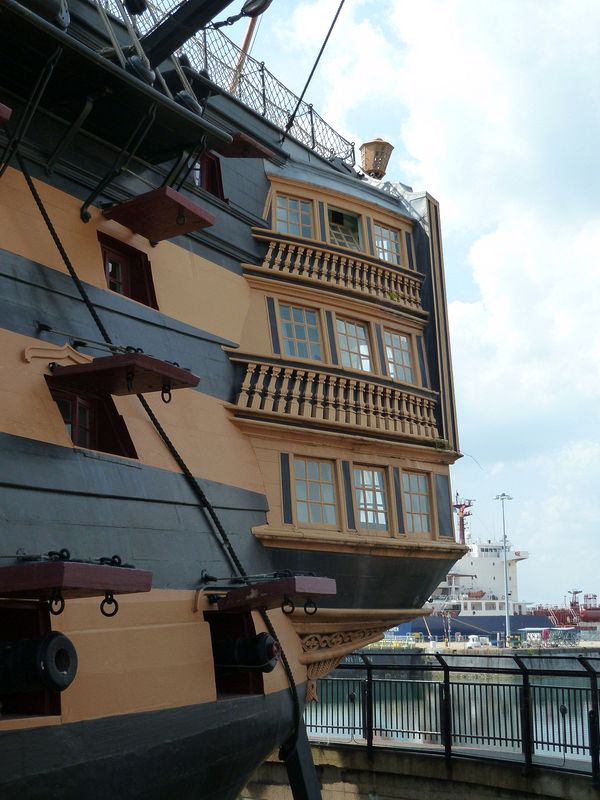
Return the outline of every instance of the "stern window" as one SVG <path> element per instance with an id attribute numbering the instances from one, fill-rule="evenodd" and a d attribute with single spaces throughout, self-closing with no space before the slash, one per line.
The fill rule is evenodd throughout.
<path id="1" fill-rule="evenodd" d="M 352 320 L 348 320 L 337 318 L 337 331 L 341 362 L 344 367 L 370 372 L 372 368 L 369 342 L 366 325 Z"/>
<path id="2" fill-rule="evenodd" d="M 358 251 L 363 250 L 362 245 L 360 227 L 360 218 L 359 216 L 335 209 L 329 208 L 328 213 L 329 233 L 331 242 L 335 245 Z"/>
<path id="3" fill-rule="evenodd" d="M 312 211 L 312 205 L 310 201 L 282 195 L 277 195 L 276 199 L 275 214 L 275 231 L 282 233 L 286 233 L 292 236 L 299 236 L 309 238 L 313 238 Z"/>
<path id="4" fill-rule="evenodd" d="M 354 467 L 354 484 L 356 505 L 358 510 L 359 528 L 377 531 L 388 531 L 388 518 L 384 470 L 365 467 Z"/>
<path id="5" fill-rule="evenodd" d="M 334 478 L 334 468 L 332 462 L 318 461 L 295 457 L 294 462 L 294 484 L 296 500 L 296 516 L 299 524 L 306 524 L 336 526 L 337 522 L 335 485 Z"/>
<path id="6" fill-rule="evenodd" d="M 374 223 L 376 254 L 378 258 L 397 265 L 401 265 L 401 241 L 399 231 Z"/>
<path id="7" fill-rule="evenodd" d="M 390 376 L 393 379 L 409 383 L 413 382 L 412 360 L 410 342 L 407 336 L 389 331 L 385 331 L 385 350 L 387 363 Z"/>
<path id="8" fill-rule="evenodd" d="M 314 359 L 319 361 L 323 360 L 318 314 L 316 310 L 292 306 L 280 303 L 280 312 L 282 328 L 282 336 L 284 353 L 289 356 Z"/>
<path id="9" fill-rule="evenodd" d="M 403 472 L 403 487 L 404 503 L 406 511 L 407 533 L 431 533 L 431 514 L 428 477 L 424 474 Z"/>

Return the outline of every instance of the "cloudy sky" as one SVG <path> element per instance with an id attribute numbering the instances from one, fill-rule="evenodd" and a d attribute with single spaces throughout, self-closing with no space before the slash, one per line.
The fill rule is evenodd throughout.
<path id="1" fill-rule="evenodd" d="M 571 588 L 600 593 L 600 192 L 598 147 L 600 142 L 600 3 L 594 0 L 347 0 L 306 98 L 331 125 L 357 144 L 379 136 L 396 145 L 387 177 L 430 192 L 441 204 L 456 389 L 463 457 L 453 469 L 453 490 L 476 501 L 470 527 L 473 538 L 494 538 L 502 533 L 501 508 L 494 495 L 507 491 L 514 499 L 506 505 L 508 539 L 532 555 L 520 570 L 520 598 L 527 601 L 560 602 Z M 275 0 L 261 21 L 251 53 L 299 94 L 340 0 Z M 239 42 L 245 28 L 241 22 L 230 31 Z"/>

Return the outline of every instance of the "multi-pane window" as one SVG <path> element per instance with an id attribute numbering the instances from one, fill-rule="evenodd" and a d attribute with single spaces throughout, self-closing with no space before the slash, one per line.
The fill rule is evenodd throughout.
<path id="1" fill-rule="evenodd" d="M 280 308 L 283 348 L 285 354 L 294 357 L 309 358 L 322 361 L 323 357 L 317 311 L 280 303 Z"/>
<path id="2" fill-rule="evenodd" d="M 359 527 L 367 530 L 388 531 L 388 516 L 386 499 L 385 478 L 383 470 L 366 467 L 354 467 L 354 486 L 356 505 L 358 513 Z"/>
<path id="3" fill-rule="evenodd" d="M 107 285 L 109 289 L 153 308 L 158 308 L 154 288 L 149 260 L 144 253 L 104 234 L 99 232 L 98 237 L 100 241 Z"/>
<path id="4" fill-rule="evenodd" d="M 378 258 L 394 264 L 401 265 L 401 245 L 400 232 L 376 223 L 374 225 L 376 253 Z"/>
<path id="5" fill-rule="evenodd" d="M 129 296 L 129 266 L 128 261 L 111 251 L 106 253 L 105 266 L 107 281 L 109 289 L 123 295 Z"/>
<path id="6" fill-rule="evenodd" d="M 330 239 L 333 244 L 343 247 L 355 250 L 361 250 L 360 219 L 357 215 L 329 208 L 328 211 L 328 218 Z"/>
<path id="7" fill-rule="evenodd" d="M 391 378 L 409 383 L 413 382 L 412 360 L 410 342 L 407 336 L 389 331 L 385 331 L 385 350 L 388 369 Z"/>
<path id="8" fill-rule="evenodd" d="M 95 409 L 93 404 L 75 395 L 70 396 L 65 394 L 55 396 L 57 404 L 70 437 L 75 445 L 86 448 L 95 447 L 94 427 L 95 417 Z"/>
<path id="9" fill-rule="evenodd" d="M 297 457 L 294 460 L 294 474 L 296 505 L 296 513 L 298 524 L 306 523 L 318 525 L 336 525 L 337 521 L 333 463 Z"/>
<path id="10" fill-rule="evenodd" d="M 423 474 L 408 472 L 403 472 L 403 494 L 406 513 L 407 533 L 426 533 L 431 531 L 431 515 L 428 478 Z"/>
<path id="11" fill-rule="evenodd" d="M 366 326 L 359 322 L 337 318 L 337 331 L 341 362 L 344 367 L 356 369 L 363 371 L 371 371 L 371 359 L 369 341 Z"/>
<path id="12" fill-rule="evenodd" d="M 97 395 L 63 390 L 53 385 L 52 378 L 47 378 L 52 397 L 56 403 L 68 433 L 74 445 L 132 458 L 137 458 L 135 448 L 122 418 L 119 414 L 110 395 Z"/>
<path id="13" fill-rule="evenodd" d="M 277 195 L 275 207 L 275 227 L 276 231 L 287 234 L 311 238 L 313 236 L 312 213 L 311 202 L 309 201 L 283 195 Z"/>

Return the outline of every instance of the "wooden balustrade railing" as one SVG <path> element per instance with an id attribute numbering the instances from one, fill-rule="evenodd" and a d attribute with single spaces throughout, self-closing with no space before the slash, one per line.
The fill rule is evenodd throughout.
<path id="1" fill-rule="evenodd" d="M 267 253 L 260 268 L 275 272 L 293 275 L 308 281 L 344 289 L 361 294 L 366 294 L 383 301 L 395 303 L 406 308 L 422 310 L 420 290 L 421 280 L 391 267 L 362 258 L 358 255 L 349 255 L 312 245 L 302 244 L 293 240 L 275 238 L 255 233 L 255 237 L 269 243 Z"/>
<path id="2" fill-rule="evenodd" d="M 238 408 L 248 411 L 305 420 L 314 423 L 377 431 L 387 435 L 397 434 L 429 439 L 439 438 L 435 416 L 435 400 L 412 393 L 403 389 L 359 378 L 352 378 L 315 370 L 272 364 L 249 362 L 236 404 Z"/>

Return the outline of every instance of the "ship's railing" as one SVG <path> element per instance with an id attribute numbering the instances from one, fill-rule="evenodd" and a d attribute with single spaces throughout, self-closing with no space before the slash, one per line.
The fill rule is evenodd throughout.
<path id="1" fill-rule="evenodd" d="M 219 29 L 207 28 L 189 39 L 179 53 L 185 53 L 196 70 L 206 70 L 213 82 L 284 132 L 292 114 L 300 99 L 273 75 L 263 63 L 246 54 Z M 339 158 L 350 166 L 355 165 L 355 154 L 354 143 L 348 141 L 323 120 L 314 110 L 312 105 L 303 101 L 299 107 L 288 134 L 326 159 Z M 148 4 L 148 10 L 140 16 L 128 19 L 141 36 L 147 33 L 162 19 L 180 5 L 181 0 L 155 0 Z M 101 0 L 108 11 L 118 18 L 123 18 L 124 11 L 120 0 Z"/>
<path id="2" fill-rule="evenodd" d="M 346 254 L 312 243 L 301 243 L 291 238 L 278 234 L 254 232 L 255 238 L 268 243 L 268 249 L 260 268 L 280 275 L 291 276 L 319 285 L 346 290 L 360 295 L 395 304 L 409 310 L 422 310 L 421 299 L 421 278 L 375 260 L 370 260 L 358 254 Z"/>
<path id="3" fill-rule="evenodd" d="M 436 396 L 427 397 L 376 380 L 351 377 L 323 369 L 294 366 L 280 363 L 254 361 L 233 355 L 231 360 L 246 363 L 246 371 L 236 403 L 238 409 L 262 415 L 285 418 L 338 428 L 367 431 L 389 437 L 411 437 L 435 441 L 439 436 L 435 416 Z"/>
<path id="4" fill-rule="evenodd" d="M 527 768 L 538 765 L 591 773 L 595 784 L 600 786 L 600 696 L 598 688 L 600 657 L 567 656 L 449 655 L 423 656 L 362 654 L 349 657 L 331 677 L 317 680 L 318 701 L 306 706 L 304 717 L 309 735 L 318 741 L 349 742 L 365 746 L 372 752 L 377 746 L 418 748 L 441 752 L 449 762 L 453 755 L 488 758 L 496 756 L 521 763 Z"/>

